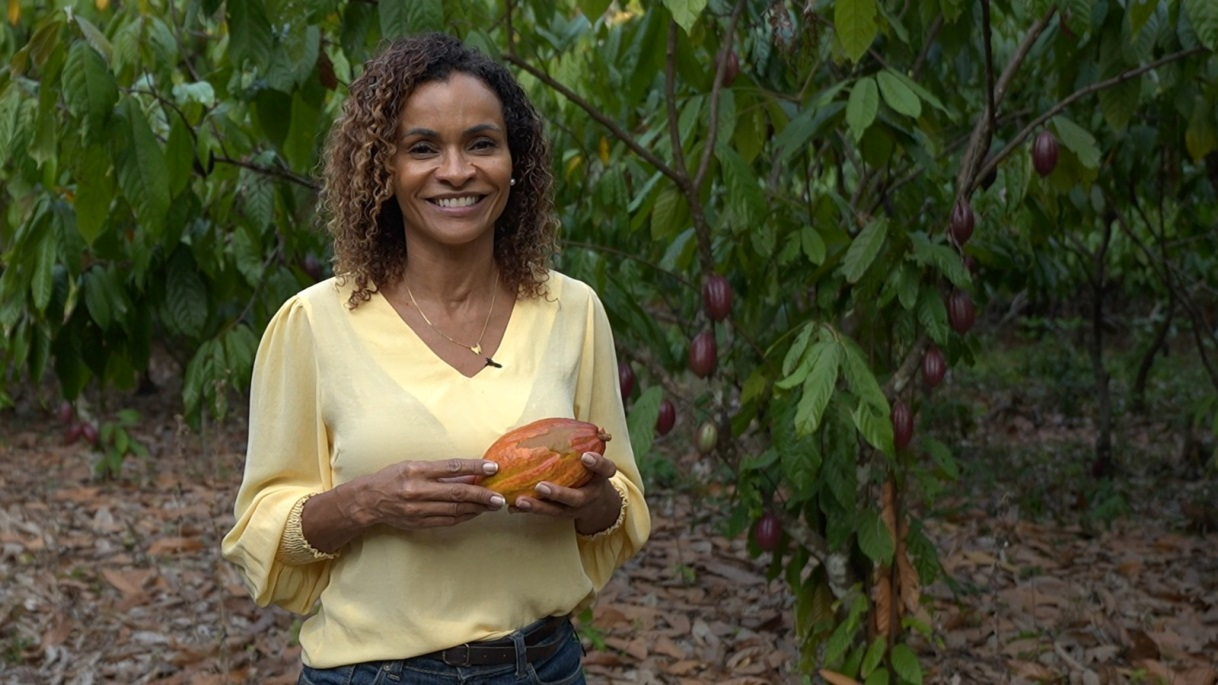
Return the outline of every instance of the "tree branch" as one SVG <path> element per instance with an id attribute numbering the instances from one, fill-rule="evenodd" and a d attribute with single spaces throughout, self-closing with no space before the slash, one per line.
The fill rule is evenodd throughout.
<path id="1" fill-rule="evenodd" d="M 976 189 L 977 180 L 996 167 L 999 162 L 1017 148 L 1040 126 L 1075 102 L 1086 96 L 1107 88 L 1115 86 L 1166 64 L 1186 58 L 1205 51 L 1204 47 L 1195 47 L 1170 54 L 1147 64 L 1121 73 L 1111 78 L 1085 86 L 1066 97 L 1032 121 L 1023 129 L 997 154 L 976 173 L 970 185 L 969 193 Z"/>
<path id="2" fill-rule="evenodd" d="M 502 56 L 505 61 L 521 69 L 562 95 L 607 129 L 637 155 L 649 163 L 664 175 L 675 182 L 680 183 L 681 175 L 648 149 L 644 147 L 616 122 L 594 107 L 589 102 L 545 72 L 526 62 L 513 53 Z"/>

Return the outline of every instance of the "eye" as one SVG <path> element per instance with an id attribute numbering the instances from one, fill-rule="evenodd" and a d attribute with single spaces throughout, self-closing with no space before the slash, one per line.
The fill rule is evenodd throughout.
<path id="1" fill-rule="evenodd" d="M 473 150 L 491 150 L 498 147 L 497 141 L 489 138 L 480 138 L 473 141 L 469 147 Z"/>
<path id="2" fill-rule="evenodd" d="M 406 149 L 409 154 L 418 156 L 422 156 L 434 153 L 436 148 L 427 142 L 416 142 L 407 146 Z"/>

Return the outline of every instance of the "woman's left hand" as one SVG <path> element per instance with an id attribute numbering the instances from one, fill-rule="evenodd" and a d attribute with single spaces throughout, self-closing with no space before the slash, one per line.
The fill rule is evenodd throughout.
<path id="1" fill-rule="evenodd" d="M 522 496 L 516 499 L 515 509 L 526 512 L 555 517 L 574 519 L 577 534 L 590 535 L 609 527 L 617 520 L 622 502 L 617 490 L 608 480 L 616 473 L 616 465 L 610 460 L 599 454 L 589 452 L 582 455 L 582 463 L 594 475 L 589 482 L 578 488 L 563 487 L 544 481 L 536 487 L 536 496 Z"/>

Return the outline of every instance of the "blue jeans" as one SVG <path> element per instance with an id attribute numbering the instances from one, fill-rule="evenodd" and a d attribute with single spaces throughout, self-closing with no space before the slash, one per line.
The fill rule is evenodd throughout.
<path id="1" fill-rule="evenodd" d="M 531 664 L 524 657 L 524 631 L 517 631 L 508 636 L 516 644 L 517 662 L 512 664 L 461 667 L 451 666 L 439 660 L 419 657 L 409 659 L 368 662 L 326 669 L 315 669 L 304 666 L 297 685 L 587 685 L 582 670 L 582 647 L 569 621 L 540 645 L 560 643 L 560 648 L 547 659 Z"/>

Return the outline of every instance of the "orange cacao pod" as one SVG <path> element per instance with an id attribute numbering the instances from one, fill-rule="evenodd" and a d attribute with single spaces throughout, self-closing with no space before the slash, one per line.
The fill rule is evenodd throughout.
<path id="1" fill-rule="evenodd" d="M 514 505 L 520 495 L 533 495 L 535 486 L 540 482 L 545 481 L 564 487 L 577 488 L 588 482 L 593 474 L 582 464 L 581 455 L 586 452 L 604 453 L 606 444 L 611 438 L 610 434 L 591 423 L 565 418 L 548 418 L 535 421 L 505 433 L 488 448 L 482 458 L 499 464 L 498 473 L 474 482 L 502 494 L 509 504 Z"/>

